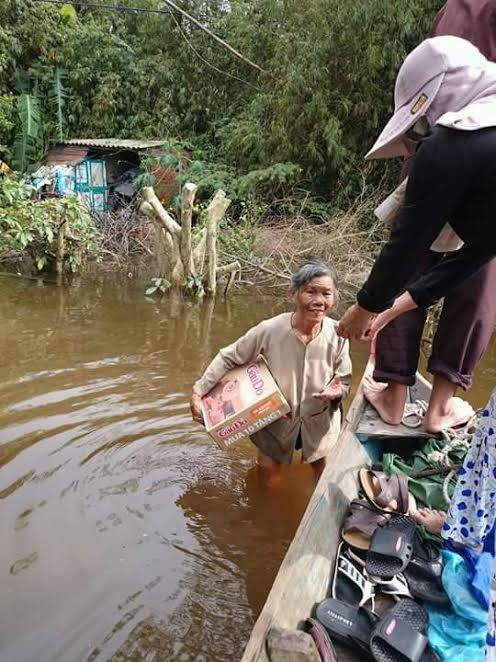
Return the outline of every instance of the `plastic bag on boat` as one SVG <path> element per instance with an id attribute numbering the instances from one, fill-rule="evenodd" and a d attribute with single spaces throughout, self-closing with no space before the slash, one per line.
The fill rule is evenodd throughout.
<path id="1" fill-rule="evenodd" d="M 429 616 L 429 624 L 428 637 L 430 645 L 436 651 L 443 661 L 456 662 L 484 662 L 488 614 L 474 597 L 470 589 L 470 572 L 465 560 L 458 554 L 444 549 L 443 554 L 444 567 L 442 579 L 444 587 L 453 606 L 449 609 L 425 605 Z"/>

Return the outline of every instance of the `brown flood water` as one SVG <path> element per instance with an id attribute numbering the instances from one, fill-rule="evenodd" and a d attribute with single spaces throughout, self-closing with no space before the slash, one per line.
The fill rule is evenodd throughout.
<path id="1" fill-rule="evenodd" d="M 178 301 L 153 302 L 144 298 L 142 285 L 98 280 L 65 288 L 0 279 L 0 660 L 7 662 L 151 661 L 237 661 L 314 487 L 309 468 L 296 463 L 287 469 L 278 488 L 264 489 L 253 479 L 254 453 L 248 442 L 228 453 L 221 451 L 189 417 L 188 401 L 191 385 L 214 352 L 260 320 L 286 309 L 283 301 L 238 295 L 226 304 L 194 306 Z M 495 380 L 496 360 L 494 345 L 488 352 L 471 399 L 476 405 L 483 405 Z M 354 349 L 355 380 L 359 379 L 366 357 L 366 346 Z"/>

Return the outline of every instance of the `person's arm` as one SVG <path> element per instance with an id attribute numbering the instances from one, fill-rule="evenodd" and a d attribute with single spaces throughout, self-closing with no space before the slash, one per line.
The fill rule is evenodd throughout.
<path id="1" fill-rule="evenodd" d="M 473 160 L 465 158 L 464 149 L 466 142 L 457 132 L 438 126 L 431 136 L 423 140 L 416 154 L 406 191 L 405 203 L 390 239 L 383 248 L 373 267 L 369 277 L 356 297 L 361 308 L 372 313 L 379 313 L 390 307 L 396 297 L 405 289 L 431 245 L 453 213 L 466 192 L 472 176 Z"/>
<path id="2" fill-rule="evenodd" d="M 367 334 L 367 338 L 373 339 L 387 324 L 404 313 L 419 307 L 427 307 L 458 286 L 465 280 L 475 273 L 494 257 L 494 254 L 485 255 L 478 249 L 465 246 L 458 251 L 446 255 L 444 259 L 397 298 L 391 307 L 375 317 Z"/>
<path id="3" fill-rule="evenodd" d="M 489 261 L 495 256 L 493 252 L 485 252 L 482 248 L 465 244 L 462 248 L 457 251 L 446 254 L 441 261 L 406 289 L 418 307 L 428 307 L 455 289 L 462 283 L 476 273 Z"/>

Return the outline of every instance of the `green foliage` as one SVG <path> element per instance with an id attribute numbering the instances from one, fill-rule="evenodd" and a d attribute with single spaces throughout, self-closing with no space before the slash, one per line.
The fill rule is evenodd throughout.
<path id="1" fill-rule="evenodd" d="M 15 139 L 14 148 L 13 165 L 15 169 L 21 172 L 25 171 L 28 165 L 35 163 L 38 159 L 42 142 L 42 128 L 40 107 L 37 97 L 28 93 L 23 93 L 18 96 L 17 101 L 18 123 L 18 132 Z"/>
<path id="2" fill-rule="evenodd" d="M 147 288 L 144 295 L 149 297 L 155 294 L 165 295 L 171 287 L 171 283 L 167 279 L 163 278 L 151 278 L 152 285 Z"/>
<path id="3" fill-rule="evenodd" d="M 65 124 L 63 111 L 66 101 L 67 95 L 65 91 L 63 81 L 66 76 L 64 71 L 60 67 L 55 68 L 52 91 L 50 97 L 50 102 L 54 108 L 57 120 L 56 123 L 58 141 L 62 142 L 64 140 L 65 134 L 64 128 Z"/>
<path id="4" fill-rule="evenodd" d="M 250 257 L 253 255 L 257 237 L 256 221 L 263 217 L 267 206 L 255 201 L 245 202 L 240 203 L 240 212 L 239 216 L 236 220 L 226 217 L 221 222 L 221 230 L 219 233 L 219 243 L 220 249 L 230 256 L 243 255 Z"/>
<path id="5" fill-rule="evenodd" d="M 8 159 L 10 152 L 10 148 L 12 144 L 16 118 L 15 101 L 15 97 L 10 94 L 0 95 L 0 153 L 4 153 Z"/>
<path id="6" fill-rule="evenodd" d="M 204 287 L 202 276 L 190 276 L 186 281 L 184 288 L 186 293 L 189 294 L 192 298 L 196 298 L 200 300 L 204 298 L 206 293 Z"/>
<path id="7" fill-rule="evenodd" d="M 15 71 L 24 70 L 36 79 L 41 114 L 49 138 L 82 137 L 162 138 L 181 145 L 192 143 L 189 165 L 175 158 L 183 176 L 190 175 L 207 195 L 216 187 L 224 188 L 233 199 L 285 197 L 297 187 L 335 208 L 348 206 L 361 188 L 363 158 L 391 111 L 394 79 L 405 54 L 426 35 L 442 0 L 413 0 L 408 4 L 386 0 L 238 0 L 227 4 L 221 0 L 188 0 L 181 5 L 268 72 L 262 75 L 229 54 L 204 33 L 170 11 L 164 14 L 136 14 L 46 5 L 30 0 L 0 0 L 0 144 L 13 147 L 11 97 L 16 94 Z M 377 182 L 391 165 L 378 164 L 370 177 Z M 150 8 L 164 7 L 155 0 L 135 0 L 139 6 Z M 30 148 L 22 143 L 21 157 L 26 160 Z M 56 72 L 63 67 L 64 83 Z M 54 96 L 54 75 L 58 87 Z"/>
<path id="8" fill-rule="evenodd" d="M 29 185 L 22 179 L 18 179 L 14 177 L 2 177 L 0 180 L 0 207 L 10 207 L 18 203 L 28 200 L 31 196 L 34 188 Z"/>
<path id="9" fill-rule="evenodd" d="M 15 253 L 27 250 L 40 271 L 53 263 L 56 252 L 56 244 L 59 228 L 64 224 L 65 232 L 65 259 L 67 268 L 74 272 L 79 268 L 85 255 L 96 252 L 96 228 L 87 209 L 75 195 L 60 199 L 54 198 L 34 202 L 30 197 L 32 190 L 24 181 L 9 177 L 0 179 L 0 258 L 8 253 Z"/>

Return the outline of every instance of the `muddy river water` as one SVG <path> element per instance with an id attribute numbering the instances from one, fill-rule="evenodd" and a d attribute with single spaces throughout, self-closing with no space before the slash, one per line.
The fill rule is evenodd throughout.
<path id="1" fill-rule="evenodd" d="M 212 354 L 258 321 L 285 309 L 285 301 L 237 295 L 230 302 L 197 306 L 178 301 L 154 302 L 143 297 L 143 285 L 96 280 L 63 288 L 4 278 L 0 280 L 0 654 L 1 662 L 158 661 L 237 661 L 313 489 L 310 469 L 297 463 L 286 469 L 281 484 L 270 490 L 259 485 L 252 470 L 255 454 L 248 443 L 223 453 L 189 417 L 188 399 L 192 384 Z M 470 395 L 473 404 L 483 405 L 496 378 L 496 349 L 491 347 L 480 369 L 477 387 Z M 355 377 L 359 378 L 367 352 L 363 345 L 354 351 Z"/>

